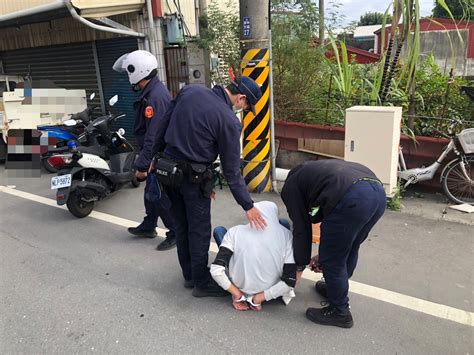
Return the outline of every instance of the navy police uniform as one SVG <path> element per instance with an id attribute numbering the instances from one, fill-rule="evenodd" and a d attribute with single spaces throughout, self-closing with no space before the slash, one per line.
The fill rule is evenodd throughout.
<path id="1" fill-rule="evenodd" d="M 357 263 L 360 244 L 366 239 L 369 232 L 384 213 L 386 204 L 386 196 L 381 183 L 370 169 L 360 164 L 338 160 L 320 160 L 307 162 L 292 169 L 289 173 L 281 192 L 281 196 L 287 208 L 289 216 L 293 223 L 293 236 L 294 256 L 296 264 L 302 266 L 309 264 L 311 258 L 312 238 L 312 231 L 311 224 L 321 222 L 321 233 L 319 251 L 319 260 L 327 287 L 327 296 L 330 305 L 335 307 L 342 312 L 348 310 L 348 280 L 352 275 Z"/>
<path id="2" fill-rule="evenodd" d="M 163 120 L 159 122 L 156 145 L 154 151 L 164 151 L 165 155 L 174 160 L 190 163 L 199 163 L 209 166 L 214 162 L 219 154 L 224 175 L 232 193 L 235 199 L 246 211 L 253 208 L 253 202 L 248 192 L 240 170 L 240 138 L 242 126 L 232 109 L 232 104 L 223 86 L 216 86 L 211 89 L 196 85 L 188 85 L 183 88 L 172 102 Z M 205 288 L 210 282 L 210 273 L 208 267 L 208 254 L 211 233 L 210 196 L 208 191 L 204 192 L 199 184 L 192 182 L 185 177 L 180 186 L 175 188 L 170 188 L 168 192 L 172 203 L 171 211 L 175 223 L 178 257 L 185 280 L 194 282 L 194 286 L 198 288 Z"/>
<path id="3" fill-rule="evenodd" d="M 171 96 L 166 88 L 156 76 L 154 76 L 140 94 L 134 104 L 134 112 L 135 118 L 134 127 L 134 131 L 140 151 L 139 155 L 135 162 L 135 169 L 142 172 L 148 171 L 151 162 L 153 157 L 153 149 L 159 121 L 162 120 L 171 100 Z M 161 207 L 159 203 L 148 201 L 145 196 L 144 200 L 146 215 L 143 221 L 138 228 L 144 231 L 154 231 L 157 225 L 158 217 L 161 217 L 165 226 L 169 229 L 168 236 L 172 236 L 174 227 L 169 211 Z"/>

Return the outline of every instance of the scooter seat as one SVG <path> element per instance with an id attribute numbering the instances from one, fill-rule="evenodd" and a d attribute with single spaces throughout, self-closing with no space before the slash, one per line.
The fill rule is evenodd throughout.
<path id="1" fill-rule="evenodd" d="M 47 131 L 58 130 L 65 131 L 73 133 L 81 132 L 85 129 L 82 126 L 78 125 L 72 126 L 60 125 L 41 125 L 36 127 L 38 130 Z"/>
<path id="2" fill-rule="evenodd" d="M 108 159 L 108 155 L 105 150 L 104 148 L 98 147 L 79 146 L 78 149 L 81 153 L 86 153 L 96 155 L 103 159 Z"/>

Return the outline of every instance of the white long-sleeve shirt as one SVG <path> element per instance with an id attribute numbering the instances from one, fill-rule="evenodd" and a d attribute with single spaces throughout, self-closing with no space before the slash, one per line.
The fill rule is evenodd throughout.
<path id="1" fill-rule="evenodd" d="M 226 234 L 220 247 L 228 249 L 232 253 L 228 266 L 228 277 L 224 266 L 215 263 L 211 264 L 211 274 L 216 282 L 224 289 L 228 289 L 232 283 L 247 295 L 254 295 L 261 292 L 265 292 L 265 299 L 269 300 L 282 296 L 286 304 L 295 296 L 292 288 L 281 280 L 284 264 L 294 264 L 291 232 L 279 223 L 277 206 L 273 202 L 263 201 L 254 204 L 268 223 L 264 230 L 256 230 L 248 225 L 240 225 L 230 228 Z"/>

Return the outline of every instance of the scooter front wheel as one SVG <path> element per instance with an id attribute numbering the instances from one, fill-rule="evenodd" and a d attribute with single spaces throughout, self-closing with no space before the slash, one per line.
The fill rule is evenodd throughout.
<path id="1" fill-rule="evenodd" d="M 70 192 L 70 194 L 66 203 L 67 207 L 71 214 L 78 218 L 83 218 L 89 215 L 92 211 L 94 207 L 94 201 L 87 202 L 82 199 L 82 195 L 77 191 Z"/>

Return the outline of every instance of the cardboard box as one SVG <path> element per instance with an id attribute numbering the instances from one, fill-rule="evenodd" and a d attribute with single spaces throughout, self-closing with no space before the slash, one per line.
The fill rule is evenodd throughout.
<path id="1" fill-rule="evenodd" d="M 316 244 L 319 244 L 320 242 L 320 223 L 316 224 L 312 224 L 312 242 Z"/>

